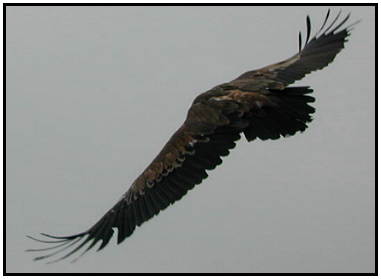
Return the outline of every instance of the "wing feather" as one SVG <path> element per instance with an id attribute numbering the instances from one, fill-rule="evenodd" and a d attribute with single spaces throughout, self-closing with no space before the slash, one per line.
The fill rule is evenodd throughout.
<path id="1" fill-rule="evenodd" d="M 247 113 L 235 112 L 226 116 L 229 120 L 227 125 L 225 118 L 216 116 L 210 119 L 203 107 L 195 103 L 191 108 L 188 117 L 183 125 L 171 138 L 158 155 L 116 204 L 93 226 L 88 230 L 79 234 L 63 237 L 58 237 L 44 234 L 49 238 L 58 239 L 62 245 L 69 244 L 62 249 L 59 245 L 59 251 L 35 258 L 36 260 L 45 259 L 57 255 L 71 247 L 71 251 L 53 262 L 68 258 L 87 244 L 90 244 L 80 256 L 93 248 L 101 241 L 98 251 L 104 248 L 110 241 L 116 227 L 118 244 L 132 234 L 136 228 L 182 197 L 191 189 L 202 182 L 208 175 L 206 171 L 213 169 L 222 163 L 221 157 L 228 155 L 230 149 L 233 149 L 240 138 L 240 133 L 243 132 L 249 141 L 255 138 L 266 139 L 274 139 L 292 134 L 298 131 L 303 131 L 306 127 L 305 122 L 310 121 L 309 113 L 313 113 L 313 108 L 308 107 L 306 103 L 314 101 L 312 97 L 304 95 L 312 91 L 306 87 L 297 87 L 281 91 L 282 95 L 275 91 L 270 94 L 264 95 L 249 92 L 233 91 L 227 95 L 229 102 L 240 103 Z M 233 123 L 242 121 L 244 117 L 249 125 L 240 126 Z M 80 240 L 85 237 L 84 241 L 77 244 L 76 240 Z M 32 251 L 45 251 L 42 249 L 35 249 Z M 261 103 L 259 110 L 257 102 Z M 208 122 L 202 124 L 198 122 Z"/>
<path id="2" fill-rule="evenodd" d="M 305 47 L 301 51 L 301 35 L 299 32 L 299 52 L 290 58 L 281 62 L 273 64 L 257 70 L 247 72 L 241 75 L 236 79 L 230 82 L 231 85 L 234 85 L 244 90 L 264 88 L 277 89 L 283 89 L 288 85 L 296 81 L 301 79 L 306 75 L 314 71 L 322 69 L 332 62 L 338 53 L 344 48 L 344 44 L 350 34 L 349 28 L 358 22 L 356 22 L 346 28 L 339 30 L 350 18 L 350 13 L 340 22 L 335 26 L 341 16 L 341 10 L 325 30 L 324 28 L 329 18 L 330 13 L 329 10 L 323 24 L 315 36 L 310 39 L 311 27 L 311 23 L 308 15 L 306 20 L 307 28 L 307 33 Z"/>
<path id="3" fill-rule="evenodd" d="M 89 245 L 79 257 L 91 249 L 101 240 L 98 250 L 102 249 L 108 244 L 112 237 L 114 228 L 118 229 L 117 238 L 118 244 L 133 233 L 136 227 L 141 225 L 167 207 L 184 196 L 190 190 L 208 176 L 205 170 L 210 170 L 222 163 L 220 156 L 227 155 L 229 149 L 234 148 L 235 142 L 240 138 L 238 129 L 219 129 L 217 123 L 221 119 L 216 115 L 212 119 L 217 122 L 198 126 L 196 119 L 198 116 L 198 121 L 209 118 L 208 111 L 199 110 L 203 113 L 190 114 L 187 125 L 183 125 L 172 137 L 159 154 L 141 175 L 136 180 L 115 206 L 111 209 L 90 229 L 80 234 L 64 237 L 58 237 L 46 235 L 48 237 L 59 238 L 63 245 L 72 241 L 86 236 L 85 240 L 66 254 L 53 262 L 67 258 L 77 252 L 88 243 Z M 49 254 L 35 259 L 44 259 L 60 253 Z M 29 251 L 42 251 L 42 249 L 32 249 Z M 209 129 L 209 135 L 202 134 Z"/>

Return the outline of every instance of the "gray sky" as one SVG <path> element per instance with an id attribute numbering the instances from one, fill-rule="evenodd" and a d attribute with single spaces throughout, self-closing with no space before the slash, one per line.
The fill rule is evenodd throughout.
<path id="1" fill-rule="evenodd" d="M 7 7 L 6 48 L 7 52 L 6 209 L 6 268 L 8 272 L 374 272 L 374 201 L 375 165 L 374 7 L 343 7 L 343 12 L 352 12 L 352 22 L 361 18 L 344 50 L 328 68 L 310 75 L 297 85 L 311 85 L 316 98 L 314 120 L 303 134 L 275 141 L 247 143 L 243 138 L 220 167 L 209 173 L 209 178 L 190 192 L 181 200 L 136 230 L 132 236 L 117 247 L 115 237 L 101 253 L 90 252 L 75 264 L 64 262 L 52 265 L 32 261 L 33 254 L 23 252 L 28 248 L 43 247 L 24 236 L 41 232 L 63 235 L 81 232 L 93 225 L 119 198 L 158 152 L 183 121 L 193 99 L 199 94 L 248 70 L 258 68 L 287 58 L 297 51 L 299 30 L 305 31 L 305 16 L 310 13 L 314 30 L 319 27 L 326 13 L 327 7 Z"/>

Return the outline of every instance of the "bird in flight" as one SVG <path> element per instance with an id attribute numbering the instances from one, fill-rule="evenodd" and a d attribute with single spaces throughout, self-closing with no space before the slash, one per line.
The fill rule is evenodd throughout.
<path id="1" fill-rule="evenodd" d="M 329 9 L 323 22 L 314 36 L 311 37 L 311 23 L 308 15 L 306 20 L 307 33 L 304 45 L 299 31 L 299 52 L 289 59 L 255 70 L 244 73 L 234 80 L 219 85 L 197 96 L 188 111 L 185 121 L 169 140 L 160 152 L 113 207 L 95 224 L 84 232 L 67 236 L 55 236 L 42 233 L 48 239 L 40 239 L 29 236 L 33 240 L 52 245 L 46 248 L 26 250 L 33 252 L 43 252 L 48 254 L 34 258 L 40 260 L 53 257 L 50 263 L 62 260 L 82 250 L 77 259 L 101 241 L 98 251 L 107 245 L 117 228 L 117 243 L 119 244 L 132 234 L 136 228 L 181 198 L 196 185 L 201 183 L 208 175 L 207 171 L 211 170 L 222 163 L 221 157 L 227 156 L 243 134 L 247 141 L 276 139 L 293 135 L 298 132 L 303 132 L 312 118 L 315 109 L 309 105 L 316 99 L 309 95 L 313 90 L 307 86 L 288 86 L 310 73 L 326 67 L 344 47 L 353 25 L 358 22 L 342 28 L 349 18 L 349 14 L 340 21 L 341 11 L 331 21 Z"/>

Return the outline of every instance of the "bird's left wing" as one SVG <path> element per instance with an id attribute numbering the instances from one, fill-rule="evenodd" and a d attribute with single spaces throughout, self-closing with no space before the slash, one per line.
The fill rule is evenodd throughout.
<path id="1" fill-rule="evenodd" d="M 117 229 L 117 242 L 119 243 L 132 234 L 136 227 L 140 225 L 176 201 L 182 198 L 187 192 L 208 176 L 206 170 L 213 169 L 222 162 L 221 157 L 229 154 L 229 149 L 235 148 L 235 143 L 240 137 L 240 128 L 229 126 L 230 121 L 219 111 L 203 104 L 193 104 L 188 113 L 188 117 L 184 123 L 174 134 L 155 159 L 135 181 L 129 189 L 115 205 L 93 226 L 88 230 L 79 234 L 67 236 L 55 236 L 44 234 L 49 240 L 38 239 L 30 237 L 35 240 L 57 245 L 43 249 L 29 249 L 29 251 L 50 251 L 45 255 L 34 258 L 38 260 L 48 258 L 58 254 L 71 247 L 70 251 L 52 262 L 58 261 L 68 257 L 81 249 L 81 255 L 92 248 L 101 240 L 98 251 L 106 246 L 114 234 L 114 229 Z"/>

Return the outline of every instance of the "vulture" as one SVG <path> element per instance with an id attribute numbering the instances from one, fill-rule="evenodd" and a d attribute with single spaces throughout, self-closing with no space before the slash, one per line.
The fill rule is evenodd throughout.
<path id="1" fill-rule="evenodd" d="M 315 99 L 310 94 L 313 90 L 308 86 L 289 86 L 306 75 L 327 66 L 343 48 L 355 23 L 343 28 L 351 14 L 341 18 L 341 10 L 331 21 L 329 9 L 315 36 L 311 36 L 311 25 L 310 16 L 306 17 L 307 32 L 305 41 L 299 31 L 299 51 L 288 59 L 259 69 L 246 72 L 231 81 L 218 85 L 195 98 L 189 109 L 185 120 L 159 153 L 112 208 L 95 224 L 83 232 L 67 236 L 55 236 L 42 233 L 43 238 L 28 237 L 39 242 L 46 243 L 48 247 L 37 249 L 30 249 L 26 251 L 45 253 L 33 259 L 40 260 L 49 258 L 48 263 L 56 262 L 67 258 L 77 252 L 74 261 L 96 246 L 98 251 L 103 249 L 116 232 L 118 245 L 134 232 L 136 227 L 141 225 L 175 202 L 179 200 L 189 191 L 208 177 L 208 171 L 212 170 L 222 163 L 221 157 L 227 156 L 242 135 L 247 141 L 260 140 L 274 140 L 305 131 L 315 109 L 310 105 Z"/>

